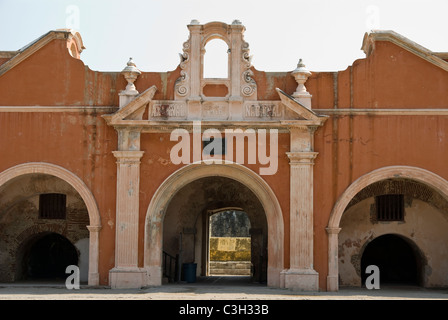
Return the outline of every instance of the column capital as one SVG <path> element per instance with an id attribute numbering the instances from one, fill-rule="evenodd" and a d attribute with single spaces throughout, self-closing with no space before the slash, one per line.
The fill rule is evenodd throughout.
<path id="1" fill-rule="evenodd" d="M 132 126 L 134 127 L 115 127 L 116 130 L 118 135 L 118 150 L 121 151 L 139 151 L 140 149 L 140 138 L 142 127 L 136 127 Z"/>
<path id="2" fill-rule="evenodd" d="M 100 231 L 102 227 L 100 226 L 89 226 L 91 225 L 87 226 L 87 229 L 91 232 L 98 232 Z"/>
<path id="3" fill-rule="evenodd" d="M 327 227 L 326 230 L 327 233 L 330 234 L 338 234 L 341 230 L 341 228 L 329 227 Z"/>
<path id="4" fill-rule="evenodd" d="M 140 163 L 140 159 L 141 159 L 144 153 L 144 151 L 113 151 L 113 153 L 117 160 L 117 163 Z"/>
<path id="5" fill-rule="evenodd" d="M 312 165 L 314 164 L 314 160 L 317 156 L 319 152 L 286 152 L 287 155 L 290 160 L 290 164 L 308 164 Z"/>

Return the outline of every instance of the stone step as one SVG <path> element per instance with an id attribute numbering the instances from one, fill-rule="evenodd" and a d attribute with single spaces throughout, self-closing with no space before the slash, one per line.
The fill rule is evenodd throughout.
<path id="1" fill-rule="evenodd" d="M 251 275 L 251 261 L 211 261 L 210 263 L 209 274 L 212 275 Z"/>
<path id="2" fill-rule="evenodd" d="M 233 275 L 238 276 L 236 275 L 246 276 L 250 276 L 251 274 L 251 270 L 249 269 L 210 269 L 209 274 L 212 275 Z"/>
<path id="3" fill-rule="evenodd" d="M 250 269 L 251 267 L 251 262 L 247 261 L 227 261 L 223 262 L 215 261 L 210 261 L 210 269 L 214 268 L 223 269 Z"/>

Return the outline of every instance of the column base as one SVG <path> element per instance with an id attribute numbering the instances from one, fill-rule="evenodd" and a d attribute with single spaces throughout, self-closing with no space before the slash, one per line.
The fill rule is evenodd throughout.
<path id="1" fill-rule="evenodd" d="M 96 273 L 89 273 L 88 278 L 88 285 L 91 286 L 98 286 L 99 284 L 99 273 L 95 272 Z"/>
<path id="2" fill-rule="evenodd" d="M 339 277 L 337 276 L 327 276 L 327 291 L 332 292 L 337 292 L 339 288 Z"/>
<path id="3" fill-rule="evenodd" d="M 162 268 L 159 266 L 154 266 L 152 267 L 148 267 L 144 268 L 147 270 L 147 276 L 146 285 L 149 286 L 161 286 L 162 284 Z"/>
<path id="4" fill-rule="evenodd" d="M 282 279 L 282 284 L 284 288 L 288 288 L 300 291 L 319 291 L 318 280 L 318 274 L 315 270 L 311 269 L 289 269 L 282 271 L 281 275 Z"/>
<path id="5" fill-rule="evenodd" d="M 110 285 L 112 289 L 123 289 L 140 288 L 145 286 L 146 282 L 147 274 L 146 270 L 138 268 L 114 268 L 109 271 L 109 279 Z"/>

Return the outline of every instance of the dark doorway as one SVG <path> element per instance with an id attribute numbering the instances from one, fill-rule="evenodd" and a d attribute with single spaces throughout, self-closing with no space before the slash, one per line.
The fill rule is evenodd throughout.
<path id="1" fill-rule="evenodd" d="M 58 279 L 64 279 L 68 276 L 65 272 L 68 265 L 78 265 L 78 255 L 76 249 L 67 238 L 55 233 L 50 233 L 36 237 L 30 241 L 24 254 L 22 267 L 23 278 L 28 280 L 41 279 L 55 280 Z"/>
<path id="2" fill-rule="evenodd" d="M 267 277 L 267 254 L 268 232 L 266 215 L 263 206 L 257 197 L 247 186 L 233 179 L 218 176 L 202 177 L 186 185 L 173 196 L 166 210 L 163 226 L 163 270 L 165 279 L 161 280 L 168 282 L 179 277 L 184 264 L 193 265 L 192 269 L 196 268 L 197 277 L 217 276 L 225 279 L 229 278 L 229 273 L 223 273 L 223 270 L 210 272 L 210 238 L 215 237 L 215 253 L 222 254 L 224 263 L 218 263 L 217 269 L 222 269 L 222 265 L 227 263 L 226 268 L 239 268 L 244 269 L 245 275 L 237 274 L 242 277 L 249 277 L 254 282 L 266 283 Z M 214 217 L 219 220 L 218 224 L 222 227 L 217 229 L 212 221 Z M 231 235 L 234 239 L 217 239 Z M 176 265 L 177 273 L 173 271 Z"/>
<path id="3" fill-rule="evenodd" d="M 365 249 L 361 261 L 362 284 L 365 284 L 366 278 L 370 275 L 365 273 L 367 266 L 372 265 L 378 266 L 380 273 L 380 284 L 394 284 L 419 285 L 419 261 L 414 248 L 403 238 L 397 235 L 388 234 L 379 237 L 370 242 Z"/>

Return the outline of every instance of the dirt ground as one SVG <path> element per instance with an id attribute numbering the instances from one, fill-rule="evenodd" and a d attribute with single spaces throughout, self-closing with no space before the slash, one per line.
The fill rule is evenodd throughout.
<path id="1" fill-rule="evenodd" d="M 64 282 L 31 282 L 7 284 L 0 284 L 0 300 L 448 300 L 448 289 L 428 289 L 412 286 L 382 286 L 379 290 L 360 288 L 342 288 L 337 292 L 302 292 L 289 289 L 272 288 L 261 284 L 249 283 L 242 278 L 216 277 L 199 278 L 195 283 L 183 282 L 163 285 L 159 287 L 149 287 L 138 289 L 112 289 L 108 287 L 90 287 L 82 284 L 80 289 L 67 289 Z"/>

